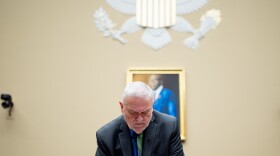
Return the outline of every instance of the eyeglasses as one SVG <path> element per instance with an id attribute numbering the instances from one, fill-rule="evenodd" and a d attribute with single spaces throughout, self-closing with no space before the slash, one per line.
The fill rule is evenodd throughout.
<path id="1" fill-rule="evenodd" d="M 128 109 L 126 110 L 129 116 L 133 117 L 137 117 L 141 115 L 142 117 L 146 117 L 146 116 L 150 115 L 150 114 L 152 110 L 151 106 L 150 108 L 149 108 L 146 110 L 142 112 L 138 112 L 133 110 Z"/>

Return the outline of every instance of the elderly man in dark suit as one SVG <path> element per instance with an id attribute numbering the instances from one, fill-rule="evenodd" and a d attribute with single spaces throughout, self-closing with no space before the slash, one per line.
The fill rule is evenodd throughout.
<path id="1" fill-rule="evenodd" d="M 175 117 L 164 114 L 153 110 L 153 106 L 154 98 L 152 89 L 149 86 L 142 82 L 131 82 L 126 87 L 124 91 L 122 101 L 119 102 L 122 114 L 122 115 L 100 128 L 96 133 L 98 147 L 96 151 L 96 156 L 184 156 L 178 125 Z"/>

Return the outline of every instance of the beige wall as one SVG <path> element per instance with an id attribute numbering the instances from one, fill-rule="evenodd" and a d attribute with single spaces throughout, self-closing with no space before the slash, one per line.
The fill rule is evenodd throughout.
<path id="1" fill-rule="evenodd" d="M 280 150 L 280 23 L 279 19 L 280 9 L 280 1 L 276 0 L 261 1 L 251 0 L 212 0 L 203 8 L 197 12 L 183 17 L 189 20 L 195 27 L 199 27 L 199 17 L 208 10 L 214 8 L 221 10 L 223 20 L 219 26 L 202 40 L 200 48 L 195 51 L 184 47 L 182 42 L 188 35 L 169 31 L 174 41 L 161 50 L 155 51 L 139 42 L 142 32 L 124 36 L 130 40 L 126 46 L 110 39 L 105 39 L 95 27 L 92 15 L 96 9 L 101 6 L 108 12 L 111 19 L 117 24 L 117 29 L 130 16 L 119 13 L 109 7 L 103 0 L 0 0 L 0 93 L 9 92 L 14 96 L 15 107 L 12 118 L 8 118 L 7 111 L 0 107 L 0 156 L 85 156 L 94 155 L 96 148 L 95 132 L 101 126 L 120 114 L 118 103 L 123 88 L 126 82 L 126 69 L 133 67 L 154 67 L 185 68 L 186 74 L 187 140 L 184 144 L 184 150 L 190 156 L 280 156 Z"/>

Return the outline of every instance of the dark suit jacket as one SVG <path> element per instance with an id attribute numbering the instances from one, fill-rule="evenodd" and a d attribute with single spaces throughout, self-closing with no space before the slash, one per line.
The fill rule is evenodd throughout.
<path id="1" fill-rule="evenodd" d="M 176 118 L 156 111 L 154 110 L 150 123 L 143 133 L 144 134 L 142 152 L 143 156 L 184 156 L 180 135 L 179 129 L 177 123 Z M 133 156 L 133 150 L 131 138 L 129 129 L 122 115 L 100 128 L 96 133 L 98 147 L 96 152 L 96 156 Z"/>

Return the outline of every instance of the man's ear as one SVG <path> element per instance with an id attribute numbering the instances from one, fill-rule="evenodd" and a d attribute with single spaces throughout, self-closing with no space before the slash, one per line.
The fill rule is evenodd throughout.
<path id="1" fill-rule="evenodd" d="M 119 101 L 119 104 L 122 112 L 123 109 L 123 105 L 122 101 Z"/>

